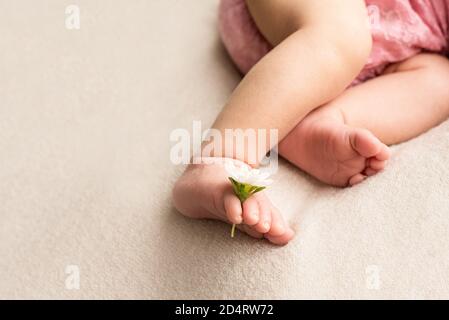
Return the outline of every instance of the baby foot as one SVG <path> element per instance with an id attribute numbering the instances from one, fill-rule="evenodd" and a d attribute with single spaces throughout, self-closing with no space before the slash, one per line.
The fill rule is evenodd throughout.
<path id="1" fill-rule="evenodd" d="M 389 148 L 380 141 L 368 130 L 349 127 L 337 118 L 312 118 L 304 119 L 279 146 L 280 154 L 288 160 L 321 181 L 331 185 L 343 187 L 352 186 L 361 182 L 369 176 L 373 176 L 385 168 L 387 160 L 391 157 Z"/>
<path id="2" fill-rule="evenodd" d="M 278 209 L 274 207 L 266 195 L 262 192 L 255 194 L 244 202 L 242 206 L 239 199 L 235 196 L 226 172 L 221 164 L 211 164 L 209 165 L 190 165 L 176 183 L 173 192 L 173 198 L 175 207 L 184 215 L 191 218 L 200 219 L 215 219 L 231 224 L 237 224 L 237 228 L 251 236 L 257 238 L 265 238 L 274 244 L 281 245 L 285 245 L 293 238 L 294 232 L 285 222 Z"/>

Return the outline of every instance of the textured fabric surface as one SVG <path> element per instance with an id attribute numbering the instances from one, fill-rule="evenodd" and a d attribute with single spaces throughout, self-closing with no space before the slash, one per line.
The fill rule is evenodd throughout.
<path id="1" fill-rule="evenodd" d="M 396 298 L 449 298 L 449 122 L 416 139 L 396 147 L 388 170 L 356 187 L 342 190 L 324 186 L 283 162 L 269 194 L 297 231 L 297 237 L 287 247 L 279 248 L 238 234 L 234 240 L 229 237 L 229 226 L 213 221 L 191 221 L 177 214 L 170 203 L 170 188 L 183 168 L 173 166 L 169 160 L 169 133 L 176 128 L 191 128 L 193 120 L 202 120 L 205 128 L 211 123 L 240 79 L 220 44 L 217 28 L 217 1 L 190 1 L 187 11 L 186 1 L 164 0 L 116 1 L 80 0 L 81 30 L 67 30 L 64 26 L 64 5 L 62 1 L 0 0 L 0 298 Z M 66 284 L 72 265 L 79 266 L 80 290 L 68 290 Z"/>
<path id="2" fill-rule="evenodd" d="M 373 39 L 373 49 L 364 69 L 357 78 L 356 83 L 372 78 L 380 74 L 391 63 L 402 61 L 422 51 L 427 51 L 447 54 L 449 47 L 449 0 L 366 0 L 366 2 Z M 220 34 L 230 55 L 241 72 L 245 74 L 267 53 L 271 50 L 271 46 L 259 31 L 249 12 L 244 0 L 222 0 L 220 4 L 219 15 Z"/>

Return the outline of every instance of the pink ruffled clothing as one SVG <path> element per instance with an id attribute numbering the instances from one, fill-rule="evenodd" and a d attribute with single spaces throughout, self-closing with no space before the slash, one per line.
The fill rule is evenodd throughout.
<path id="1" fill-rule="evenodd" d="M 382 73 L 389 64 L 405 60 L 421 52 L 433 52 L 447 55 L 449 51 L 449 0 L 365 0 L 369 14 L 373 40 L 373 49 L 364 69 L 357 78 L 355 84 L 375 77 Z M 219 27 L 222 40 L 232 59 L 241 72 L 245 74 L 266 54 L 272 49 L 270 45 L 259 31 L 250 14 L 244 0 L 221 0 L 219 11 Z"/>

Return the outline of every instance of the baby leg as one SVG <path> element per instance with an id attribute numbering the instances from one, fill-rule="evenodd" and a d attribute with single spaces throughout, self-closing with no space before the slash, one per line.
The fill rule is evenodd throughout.
<path id="1" fill-rule="evenodd" d="M 234 92 L 212 127 L 226 138 L 225 131 L 229 129 L 265 129 L 267 133 L 272 129 L 277 129 L 280 139 L 284 138 L 308 112 L 337 97 L 362 69 L 371 49 L 371 35 L 366 23 L 367 15 L 364 0 L 328 1 L 246 0 L 251 12 L 261 31 L 275 48 L 260 61 L 245 77 Z M 249 234 L 256 237 L 263 236 L 275 244 L 285 244 L 293 237 L 293 230 L 284 222 L 280 213 L 270 202 L 263 192 L 246 200 L 241 208 L 238 198 L 232 195 L 232 188 L 223 169 L 218 166 L 191 165 L 180 178 L 176 184 L 173 193 L 174 204 L 181 213 L 192 218 L 218 219 L 226 222 L 238 224 Z M 268 149 L 259 150 L 258 146 L 264 144 L 257 142 L 247 146 L 243 157 L 230 150 L 214 150 L 204 156 L 235 158 L 244 161 L 249 161 L 245 155 L 257 153 L 258 159 L 250 165 L 257 165 Z M 353 19 L 341 19 L 349 15 Z"/>
<path id="2" fill-rule="evenodd" d="M 384 168 L 389 155 L 386 145 L 399 143 L 415 137 L 440 123 L 449 117 L 449 60 L 442 56 L 430 54 L 420 54 L 403 62 L 391 65 L 382 76 L 350 89 L 328 104 L 310 113 L 290 134 L 280 145 L 280 154 L 302 169 L 324 182 L 339 186 L 353 185 L 362 181 L 367 177 L 375 174 Z"/>

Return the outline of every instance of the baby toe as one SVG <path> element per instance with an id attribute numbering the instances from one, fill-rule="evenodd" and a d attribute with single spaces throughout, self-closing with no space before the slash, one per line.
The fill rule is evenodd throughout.
<path id="1" fill-rule="evenodd" d="M 268 234 L 265 234 L 264 237 L 270 241 L 272 243 L 276 245 L 280 245 L 280 246 L 288 244 L 292 239 L 294 236 L 294 232 L 291 228 L 287 228 L 287 230 L 280 236 L 272 236 Z"/>
<path id="2" fill-rule="evenodd" d="M 242 207 L 240 201 L 234 194 L 230 193 L 224 196 L 224 206 L 226 214 L 226 217 L 229 221 L 230 222 L 234 224 L 240 224 L 243 222 L 242 213 Z"/>
<path id="3" fill-rule="evenodd" d="M 367 158 L 372 157 L 379 153 L 381 142 L 369 131 L 365 129 L 354 129 L 350 134 L 349 139 L 350 137 L 350 142 L 354 150 L 362 156 Z"/>
<path id="4" fill-rule="evenodd" d="M 283 235 L 285 233 L 286 229 L 286 225 L 282 216 L 278 210 L 277 208 L 273 207 L 271 209 L 271 225 L 270 229 L 268 233 L 270 236 L 274 236 L 274 237 Z"/>
<path id="5" fill-rule="evenodd" d="M 236 227 L 238 228 L 238 229 L 252 237 L 257 239 L 261 239 L 265 236 L 263 234 L 258 232 L 251 227 L 246 225 L 240 225 Z"/>
<path id="6" fill-rule="evenodd" d="M 259 221 L 259 206 L 257 201 L 255 197 L 250 197 L 250 198 L 246 200 L 243 204 L 243 222 L 248 225 L 252 226 L 256 225 Z"/>
<path id="7" fill-rule="evenodd" d="M 350 186 L 354 186 L 362 182 L 366 179 L 366 176 L 360 173 L 354 176 L 349 180 L 349 184 Z"/>
<path id="8" fill-rule="evenodd" d="M 379 171 L 383 170 L 386 166 L 387 162 L 386 160 L 379 160 L 376 158 L 370 158 L 368 162 L 368 168 L 370 168 L 374 170 L 375 171 Z"/>
<path id="9" fill-rule="evenodd" d="M 391 149 L 387 146 L 383 144 L 379 152 L 375 157 L 377 160 L 382 161 L 386 161 L 390 159 L 391 155 Z"/>
<path id="10" fill-rule="evenodd" d="M 258 200 L 259 208 L 259 221 L 253 228 L 257 231 L 261 233 L 266 233 L 270 230 L 271 226 L 271 204 L 268 199 L 263 199 L 259 198 Z"/>
<path id="11" fill-rule="evenodd" d="M 374 176 L 374 175 L 378 173 L 378 171 L 368 167 L 368 169 L 367 167 L 363 173 L 365 175 L 368 177 Z"/>

